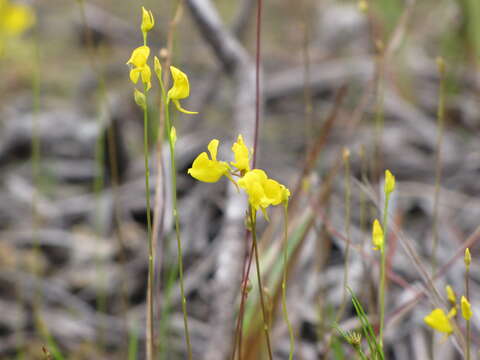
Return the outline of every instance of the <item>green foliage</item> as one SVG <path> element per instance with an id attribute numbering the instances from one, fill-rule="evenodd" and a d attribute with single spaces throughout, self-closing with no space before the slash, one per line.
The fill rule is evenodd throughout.
<path id="1" fill-rule="evenodd" d="M 347 288 L 352 297 L 352 303 L 354 307 L 362 326 L 362 330 L 368 344 L 370 352 L 373 357 L 371 359 L 384 360 L 384 356 L 382 346 L 378 341 L 373 330 L 373 328 L 360 302 L 356 296 L 350 288 Z"/>

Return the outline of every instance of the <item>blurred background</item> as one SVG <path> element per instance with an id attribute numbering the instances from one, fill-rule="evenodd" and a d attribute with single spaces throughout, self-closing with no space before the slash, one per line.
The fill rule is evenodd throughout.
<path id="1" fill-rule="evenodd" d="M 0 289 L 0 359 L 144 359 L 147 256 L 142 114 L 134 102 L 127 61 L 133 49 L 142 44 L 141 5 L 153 11 L 156 27 L 148 34 L 152 53 L 182 69 L 189 76 L 191 95 L 181 103 L 200 115 L 176 114 L 178 185 L 186 289 L 194 359 L 230 359 L 239 304 L 244 261 L 249 249 L 244 230 L 245 200 L 224 180 L 216 184 L 199 183 L 185 173 L 213 137 L 221 140 L 220 158 L 230 160 L 229 149 L 239 133 L 253 146 L 255 111 L 256 0 L 194 0 L 172 1 L 56 0 L 40 1 L 0 0 Z M 295 359 L 353 359 L 353 350 L 331 325 L 335 323 L 347 331 L 360 326 L 344 288 L 345 283 L 357 294 L 375 326 L 379 260 L 370 243 L 371 221 L 382 216 L 383 173 L 388 167 L 398 182 L 389 210 L 388 280 L 385 344 L 389 359 L 462 359 L 462 341 L 456 337 L 444 342 L 423 324 L 423 317 L 446 298 L 444 287 L 449 283 L 459 295 L 464 293 L 463 249 L 470 245 L 473 257 L 470 288 L 474 356 L 478 350 L 478 267 L 476 263 L 480 212 L 479 92 L 480 4 L 477 0 L 276 0 L 263 3 L 261 42 L 261 113 L 257 165 L 293 191 L 289 216 L 288 309 L 296 337 Z M 151 195 L 155 200 L 156 238 L 155 324 L 158 359 L 186 359 L 169 180 L 168 146 L 164 145 L 157 84 L 149 95 Z M 281 209 L 271 209 L 269 222 L 260 219 L 259 234 L 275 359 L 288 359 L 289 341 L 279 302 L 283 221 Z M 246 303 L 241 359 L 264 359 L 265 353 L 256 283 Z"/>

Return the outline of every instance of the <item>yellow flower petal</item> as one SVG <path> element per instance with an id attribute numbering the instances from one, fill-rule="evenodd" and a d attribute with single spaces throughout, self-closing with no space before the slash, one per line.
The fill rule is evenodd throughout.
<path id="1" fill-rule="evenodd" d="M 376 218 L 373 223 L 372 233 L 372 237 L 373 249 L 383 251 L 384 243 L 384 235 L 382 227 L 379 222 Z"/>
<path id="2" fill-rule="evenodd" d="M 245 190 L 249 198 L 250 205 L 256 210 L 260 208 L 263 210 L 271 205 L 277 205 L 288 200 L 290 193 L 285 186 L 272 179 L 269 179 L 264 171 L 260 169 L 253 169 L 253 170 L 246 172 L 244 176 L 238 181 L 238 185 Z"/>
<path id="3" fill-rule="evenodd" d="M 231 166 L 232 165 L 240 171 L 249 171 L 250 169 L 249 151 L 243 140 L 242 135 L 239 135 L 237 141 L 233 144 L 232 149 L 235 158 L 235 162 L 231 162 Z"/>
<path id="4" fill-rule="evenodd" d="M 448 334 L 451 334 L 453 331 L 451 324 L 444 311 L 440 308 L 436 308 L 428 315 L 423 318 L 426 324 L 435 330 Z"/>
<path id="5" fill-rule="evenodd" d="M 138 48 L 134 49 L 129 60 L 128 60 L 126 64 L 128 65 L 132 65 L 135 67 L 140 67 L 140 68 L 146 65 L 148 58 L 150 54 L 150 49 L 149 47 L 144 45 L 145 46 L 136 47 Z"/>
<path id="6" fill-rule="evenodd" d="M 135 84 L 137 83 L 140 75 L 141 68 L 135 68 L 130 70 L 130 80 Z"/>
<path id="7" fill-rule="evenodd" d="M 188 97 L 190 91 L 189 87 L 189 83 L 187 75 L 180 70 L 173 66 L 170 66 L 173 82 L 173 87 L 169 90 L 167 95 L 169 99 L 174 100 L 180 100 Z"/>
<path id="8" fill-rule="evenodd" d="M 146 86 L 147 84 L 147 89 L 148 91 L 151 87 L 151 72 L 150 68 L 148 64 L 145 64 L 140 70 L 142 81 Z"/>
<path id="9" fill-rule="evenodd" d="M 463 316 L 465 320 L 470 320 L 471 316 L 472 318 L 473 313 L 471 309 L 471 306 L 469 302 L 464 295 L 461 298 L 461 306 L 462 316 Z"/>
<path id="10" fill-rule="evenodd" d="M 212 139 L 209 143 L 207 147 L 208 150 L 213 161 L 217 161 L 217 155 L 219 143 L 219 140 L 217 139 Z"/>
<path id="11" fill-rule="evenodd" d="M 172 100 L 175 105 L 177 109 L 178 110 L 183 113 L 188 114 L 198 114 L 198 112 L 186 110 L 187 109 L 182 108 L 179 101 L 175 99 Z"/>
<path id="12" fill-rule="evenodd" d="M 211 156 L 211 160 L 208 156 L 206 152 L 202 152 L 194 161 L 191 168 L 188 169 L 188 173 L 197 180 L 209 183 L 213 183 L 218 181 L 223 175 L 227 175 L 229 169 L 228 165 L 224 162 L 218 161 L 216 159 L 219 142 L 217 139 L 214 139 L 209 143 L 208 148 Z"/>
<path id="13" fill-rule="evenodd" d="M 447 298 L 449 302 L 453 305 L 457 304 L 456 303 L 456 295 L 454 291 L 450 285 L 447 285 L 446 288 Z"/>

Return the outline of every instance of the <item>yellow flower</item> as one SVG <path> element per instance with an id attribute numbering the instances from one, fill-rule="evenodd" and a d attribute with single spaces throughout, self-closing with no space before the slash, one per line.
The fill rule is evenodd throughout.
<path id="1" fill-rule="evenodd" d="M 264 171 L 260 169 L 255 169 L 250 171 L 249 171 L 238 181 L 238 185 L 245 190 L 248 196 L 250 205 L 256 210 L 260 208 L 263 210 L 272 205 L 276 205 L 288 201 L 291 192 L 283 185 L 272 179 L 269 179 Z"/>
<path id="2" fill-rule="evenodd" d="M 250 171 L 249 151 L 247 147 L 244 142 L 242 135 L 238 135 L 237 142 L 233 143 L 232 149 L 235 158 L 235 162 L 231 162 L 231 166 L 232 165 L 240 171 Z"/>
<path id="3" fill-rule="evenodd" d="M 217 153 L 219 142 L 216 138 L 209 142 L 208 149 L 211 156 L 211 160 L 208 156 L 206 152 L 202 152 L 194 161 L 191 168 L 187 170 L 189 174 L 196 179 L 204 182 L 211 183 L 217 182 L 222 176 L 228 174 L 229 167 L 226 162 L 217 161 Z"/>
<path id="4" fill-rule="evenodd" d="M 373 249 L 383 251 L 384 243 L 384 235 L 382 227 L 379 222 L 376 218 L 373 223 L 372 234 L 372 242 L 374 246 Z"/>
<path id="5" fill-rule="evenodd" d="M 395 178 L 392 173 L 388 170 L 386 170 L 385 173 L 385 192 L 388 196 L 391 192 L 393 192 L 395 188 Z"/>
<path id="6" fill-rule="evenodd" d="M 130 72 L 130 78 L 131 80 L 135 85 L 138 81 L 139 77 L 141 77 L 142 81 L 146 86 L 147 84 L 147 89 L 148 91 L 151 87 L 151 72 L 150 68 L 148 64 L 144 65 L 145 66 L 133 68 Z"/>
<path id="7" fill-rule="evenodd" d="M 141 77 L 143 83 L 147 86 L 148 91 L 151 87 L 151 71 L 147 61 L 150 54 L 150 48 L 147 46 L 141 46 L 134 49 L 129 60 L 127 61 L 127 65 L 131 65 L 133 67 L 130 71 L 130 79 L 135 85 L 138 81 L 139 77 Z"/>
<path id="8" fill-rule="evenodd" d="M 147 63 L 148 58 L 150 54 L 150 48 L 147 46 L 143 45 L 134 49 L 129 60 L 127 61 L 126 65 L 131 65 L 135 67 L 140 67 L 140 68 L 146 65 Z"/>
<path id="9" fill-rule="evenodd" d="M 173 81 L 173 85 L 169 91 L 167 95 L 168 101 L 172 100 L 178 110 L 184 113 L 189 114 L 197 114 L 197 112 L 189 111 L 182 108 L 179 101 L 180 100 L 188 97 L 190 92 L 189 83 L 187 75 L 180 70 L 173 66 L 170 66 Z"/>
<path id="10" fill-rule="evenodd" d="M 454 291 L 450 285 L 447 285 L 446 288 L 447 298 L 450 303 L 454 306 L 456 305 L 456 295 Z"/>
<path id="11" fill-rule="evenodd" d="M 142 19 L 141 30 L 144 35 L 154 27 L 154 20 L 152 12 L 149 10 L 147 11 L 142 5 Z"/>
<path id="12" fill-rule="evenodd" d="M 471 306 L 469 302 L 464 295 L 461 298 L 461 307 L 462 315 L 464 318 L 464 319 L 468 321 L 472 317 L 473 313 L 471 309 Z"/>
<path id="13" fill-rule="evenodd" d="M 423 318 L 426 324 L 435 330 L 448 334 L 451 334 L 453 331 L 449 318 L 442 309 L 436 308 L 428 315 Z"/>
<path id="14" fill-rule="evenodd" d="M 18 35 L 22 33 L 32 26 L 33 26 L 36 20 L 35 15 L 32 9 L 25 5 L 17 5 L 8 3 L 8 1 L 4 0 L 0 2 L 0 31 L 10 36 Z"/>

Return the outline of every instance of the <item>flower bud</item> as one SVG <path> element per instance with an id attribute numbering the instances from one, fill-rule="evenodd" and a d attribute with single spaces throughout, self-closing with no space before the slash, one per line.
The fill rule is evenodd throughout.
<path id="1" fill-rule="evenodd" d="M 161 74 L 162 76 L 162 67 L 160 62 L 157 56 L 154 56 L 154 70 L 159 80 L 162 81 Z"/>
<path id="2" fill-rule="evenodd" d="M 147 106 L 146 102 L 146 98 L 145 94 L 144 94 L 135 88 L 134 93 L 134 99 L 137 105 L 143 109 L 144 110 L 146 110 L 146 106 Z"/>
<path id="3" fill-rule="evenodd" d="M 372 242 L 374 246 L 373 249 L 383 251 L 384 241 L 384 235 L 382 227 L 379 222 L 378 219 L 375 219 L 373 224 L 372 235 Z"/>
<path id="4" fill-rule="evenodd" d="M 154 26 L 154 20 L 152 12 L 149 10 L 147 11 L 142 5 L 142 20 L 141 29 L 144 34 L 145 34 L 151 30 Z"/>
<path id="5" fill-rule="evenodd" d="M 173 148 L 175 146 L 177 138 L 176 131 L 175 127 L 172 126 L 170 132 L 170 140 L 172 144 Z"/>
<path id="6" fill-rule="evenodd" d="M 395 178 L 393 174 L 387 169 L 385 172 L 385 185 L 384 189 L 385 193 L 387 196 L 391 194 L 394 191 L 395 187 Z"/>
<path id="7" fill-rule="evenodd" d="M 466 267 L 469 267 L 471 263 L 471 256 L 469 248 L 466 248 L 464 258 L 464 260 Z"/>
<path id="8" fill-rule="evenodd" d="M 461 309 L 463 318 L 468 321 L 472 317 L 473 313 L 471 309 L 471 306 L 469 302 L 464 295 L 461 298 Z"/>

